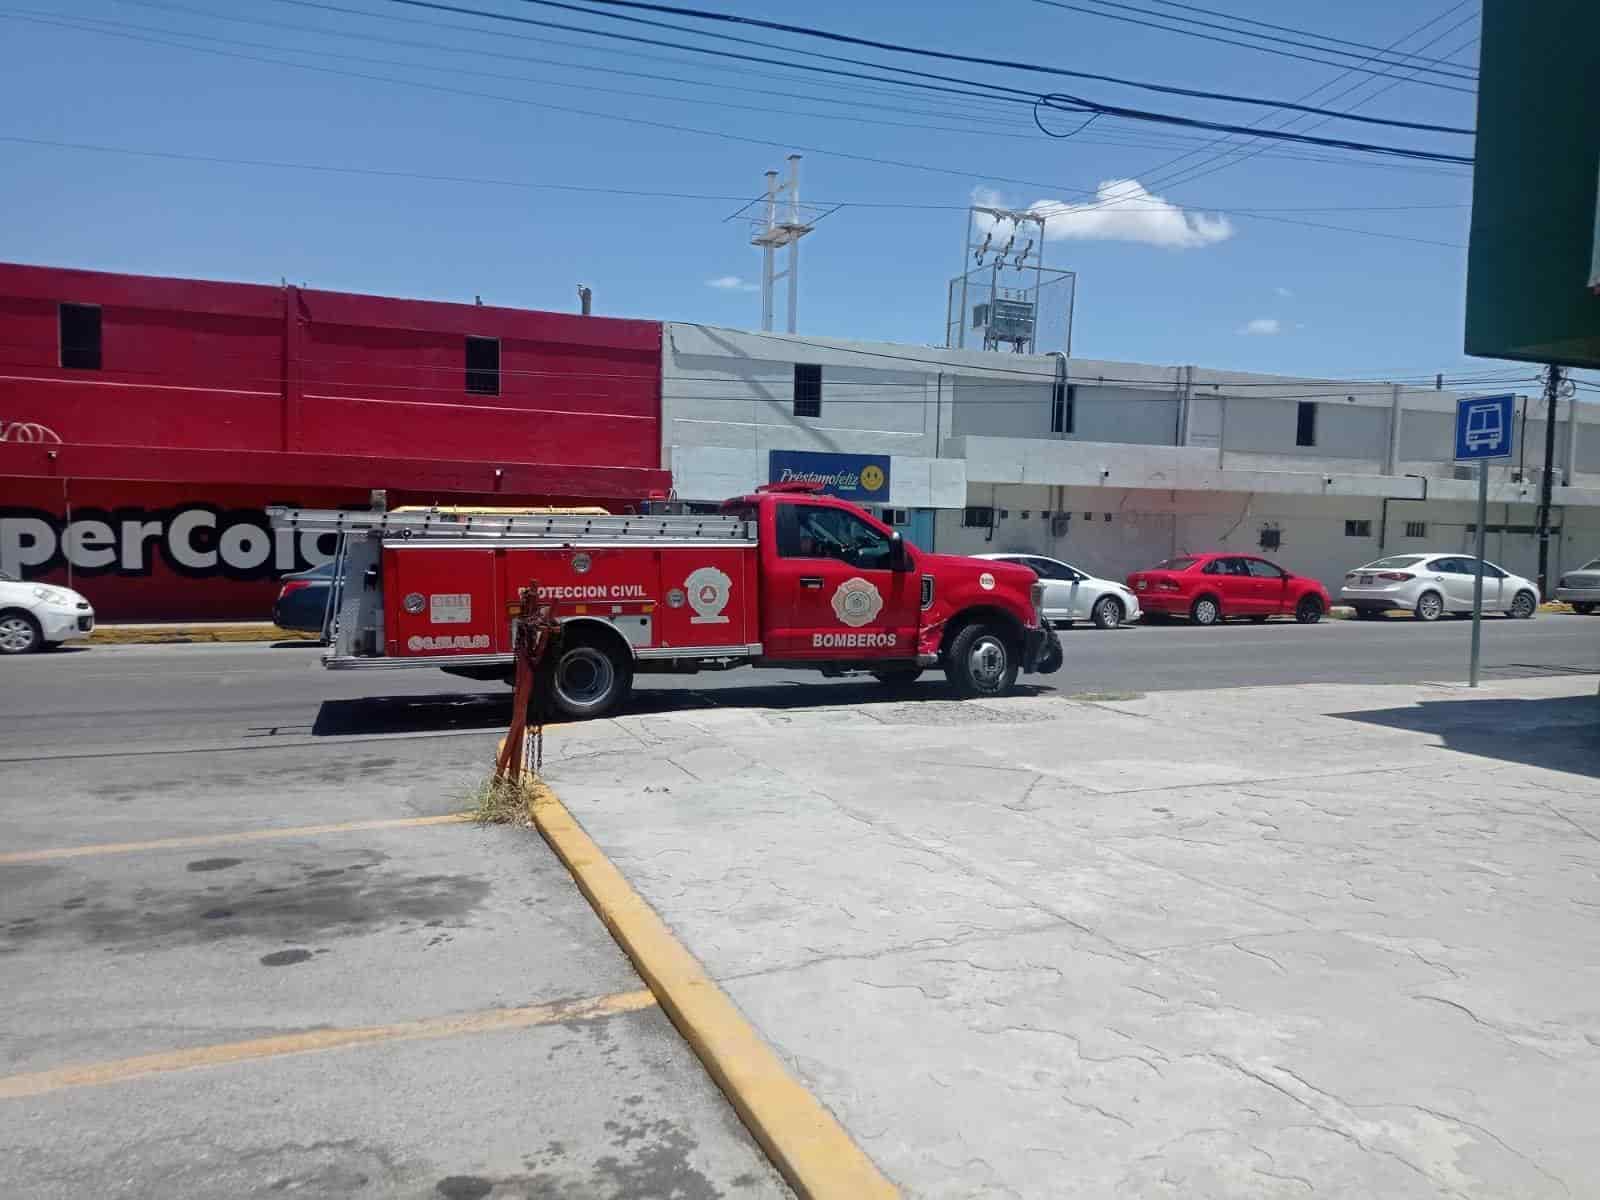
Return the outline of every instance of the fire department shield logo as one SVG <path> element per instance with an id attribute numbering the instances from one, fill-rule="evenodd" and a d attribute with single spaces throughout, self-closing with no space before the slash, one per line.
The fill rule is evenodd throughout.
<path id="1" fill-rule="evenodd" d="M 876 619 L 883 607 L 883 600 L 876 586 L 870 581 L 860 577 L 852 577 L 839 585 L 832 598 L 832 607 L 839 621 L 853 628 L 864 626 Z"/>
<path id="2" fill-rule="evenodd" d="M 688 602 L 695 614 L 690 620 L 690 624 L 728 624 L 731 619 L 722 613 L 729 601 L 732 580 L 726 573 L 714 567 L 706 566 L 697 569 L 689 574 L 684 585 Z"/>

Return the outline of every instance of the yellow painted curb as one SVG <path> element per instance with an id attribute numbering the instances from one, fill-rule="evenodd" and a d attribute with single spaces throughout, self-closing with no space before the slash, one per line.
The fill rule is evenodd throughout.
<path id="1" fill-rule="evenodd" d="M 901 1195 L 822 1104 L 796 1080 L 724 992 L 579 825 L 547 785 L 530 776 L 532 817 L 538 830 L 572 874 L 577 885 L 772 1162 L 803 1200 L 864 1200 Z"/>
<path id="2" fill-rule="evenodd" d="M 186 625 L 128 626 L 103 626 L 93 631 L 87 640 L 91 645 L 130 644 L 161 644 L 207 642 L 266 642 L 315 640 L 319 635 L 258 624 L 195 623 Z"/>

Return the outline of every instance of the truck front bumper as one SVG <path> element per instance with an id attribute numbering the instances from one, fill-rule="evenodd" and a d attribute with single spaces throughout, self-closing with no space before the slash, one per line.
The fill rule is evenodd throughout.
<path id="1" fill-rule="evenodd" d="M 1063 652 L 1059 638 L 1054 629 L 1047 625 L 1039 628 L 1026 628 L 1024 635 L 1024 650 L 1022 666 L 1024 673 L 1050 674 L 1059 669 L 1063 661 Z"/>

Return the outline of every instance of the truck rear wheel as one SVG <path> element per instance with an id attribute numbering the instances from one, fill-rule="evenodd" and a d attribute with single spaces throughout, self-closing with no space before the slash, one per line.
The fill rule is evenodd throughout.
<path id="1" fill-rule="evenodd" d="M 946 651 L 945 670 L 948 678 L 959 694 L 965 697 L 998 696 L 1010 691 L 1014 684 L 1020 667 L 1019 656 L 1013 642 L 992 626 L 976 623 L 959 630 Z"/>
<path id="2" fill-rule="evenodd" d="M 571 718 L 582 719 L 607 715 L 619 706 L 631 692 L 632 662 L 619 648 L 599 639 L 578 635 L 562 639 L 551 657 L 546 659 L 545 681 L 554 711 Z"/>

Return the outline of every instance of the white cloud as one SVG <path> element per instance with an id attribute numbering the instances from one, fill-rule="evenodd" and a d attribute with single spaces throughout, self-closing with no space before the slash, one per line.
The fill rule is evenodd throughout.
<path id="1" fill-rule="evenodd" d="M 1045 235 L 1048 240 L 1081 239 L 1129 241 L 1176 249 L 1195 248 L 1214 244 L 1233 237 L 1234 228 L 1224 215 L 1190 212 L 1150 192 L 1134 179 L 1106 180 L 1098 186 L 1094 202 L 1074 203 L 1058 200 L 1038 200 L 1028 206 L 1030 211 L 1046 217 Z M 1003 207 L 996 192 L 979 188 L 973 194 L 975 203 Z"/>
<path id="2" fill-rule="evenodd" d="M 707 286 L 718 290 L 739 291 L 751 291 L 758 290 L 759 285 L 755 283 L 746 281 L 735 275 L 725 275 L 705 281 Z"/>
<path id="3" fill-rule="evenodd" d="M 1275 318 L 1257 318 L 1251 320 L 1237 331 L 1243 335 L 1270 336 L 1280 334 L 1282 326 L 1279 320 Z"/>
<path id="4" fill-rule="evenodd" d="M 1276 294 L 1282 298 L 1293 298 L 1294 294 L 1292 290 L 1286 287 L 1280 286 L 1275 288 Z"/>

